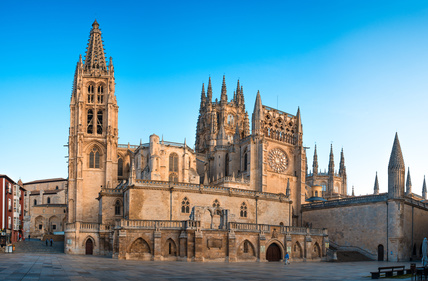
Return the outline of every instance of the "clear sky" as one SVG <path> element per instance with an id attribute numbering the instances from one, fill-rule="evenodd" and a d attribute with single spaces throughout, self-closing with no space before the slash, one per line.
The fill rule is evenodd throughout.
<path id="1" fill-rule="evenodd" d="M 230 98 L 238 78 L 243 85 L 246 105 L 251 119 L 256 93 L 260 89 L 263 104 L 294 114 L 300 105 L 304 134 L 304 145 L 308 147 L 308 165 L 312 168 L 313 146 L 317 143 L 320 168 L 327 169 L 330 146 L 333 142 L 336 169 L 340 159 L 340 148 L 344 148 L 348 177 L 348 191 L 354 185 L 356 194 L 372 194 L 375 174 L 378 170 L 381 193 L 387 191 L 387 167 L 395 133 L 399 135 L 406 166 L 410 167 L 414 192 L 421 194 L 423 177 L 428 171 L 427 121 L 428 117 L 428 1 L 420 1 L 200 1 L 0 1 L 0 50 L 1 56 L 0 79 L 1 112 L 0 117 L 0 172 L 17 181 L 20 177 L 24 182 L 38 179 L 67 176 L 67 148 L 69 121 L 69 104 L 75 66 L 80 54 L 84 55 L 92 23 L 96 17 L 102 31 L 106 55 L 113 57 L 116 79 L 116 93 L 119 106 L 119 143 L 148 142 L 150 134 L 155 133 L 169 141 L 194 143 L 202 83 L 212 77 L 214 98 L 220 98 L 221 79 L 224 73 Z"/>

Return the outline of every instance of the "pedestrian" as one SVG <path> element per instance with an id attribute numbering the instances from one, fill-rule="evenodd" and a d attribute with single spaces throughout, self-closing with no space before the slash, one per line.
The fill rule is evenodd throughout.
<path id="1" fill-rule="evenodd" d="M 285 258 L 285 265 L 290 264 L 289 257 L 289 256 L 288 252 L 286 252 L 285 256 L 284 260 Z"/>
<path id="2" fill-rule="evenodd" d="M 51 237 L 50 242 L 50 246 L 54 245 L 53 244 L 53 239 Z"/>
<path id="3" fill-rule="evenodd" d="M 48 239 L 46 239 L 46 246 L 48 246 Z"/>
<path id="4" fill-rule="evenodd" d="M 31 235 L 29 235 L 28 238 L 29 242 L 31 238 Z"/>

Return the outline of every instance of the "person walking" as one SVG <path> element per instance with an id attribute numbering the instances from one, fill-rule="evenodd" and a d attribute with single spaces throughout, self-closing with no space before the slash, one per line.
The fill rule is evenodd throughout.
<path id="1" fill-rule="evenodd" d="M 289 256 L 288 252 L 286 252 L 285 256 L 284 260 L 285 258 L 285 265 L 290 264 L 289 257 Z"/>
<path id="2" fill-rule="evenodd" d="M 46 239 L 46 246 L 48 246 L 48 241 L 50 240 Z"/>
<path id="3" fill-rule="evenodd" d="M 50 245 L 52 248 L 53 243 L 53 239 L 51 237 L 50 241 Z"/>

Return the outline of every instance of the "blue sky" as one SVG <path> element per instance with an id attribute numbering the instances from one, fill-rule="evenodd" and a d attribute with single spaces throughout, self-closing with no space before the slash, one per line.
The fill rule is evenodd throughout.
<path id="1" fill-rule="evenodd" d="M 312 164 L 313 146 L 317 143 L 320 168 L 327 169 L 330 144 L 333 143 L 337 169 L 342 146 L 345 152 L 349 193 L 354 184 L 356 194 L 372 193 L 375 174 L 378 170 L 381 193 L 387 191 L 387 166 L 395 132 L 399 134 L 406 166 L 410 167 L 414 192 L 421 194 L 423 177 L 428 171 L 427 121 L 428 57 L 428 1 L 119 1 L 1 1 L 0 6 L 0 52 L 2 56 L 0 71 L 1 112 L 0 117 L 0 172 L 24 181 L 55 177 L 67 177 L 66 147 L 69 123 L 69 104 L 75 65 L 80 54 L 84 55 L 92 22 L 96 17 L 102 31 L 107 56 L 113 56 L 116 78 L 116 93 L 119 106 L 119 143 L 147 142 L 150 134 L 163 135 L 165 140 L 181 142 L 185 139 L 193 146 L 200 99 L 201 84 L 212 77 L 214 97 L 219 99 L 222 75 L 226 75 L 228 94 L 231 98 L 238 78 L 243 85 L 247 110 L 251 116 L 257 91 L 260 90 L 263 104 L 294 114 L 300 106 L 310 169 Z"/>

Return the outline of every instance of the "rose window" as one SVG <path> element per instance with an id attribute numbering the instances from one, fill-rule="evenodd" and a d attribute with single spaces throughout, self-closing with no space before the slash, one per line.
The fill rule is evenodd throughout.
<path id="1" fill-rule="evenodd" d="M 270 151 L 268 155 L 268 163 L 272 170 L 278 173 L 284 173 L 288 166 L 288 160 L 287 156 L 285 152 L 278 148 L 277 148 L 270 150 Z"/>

